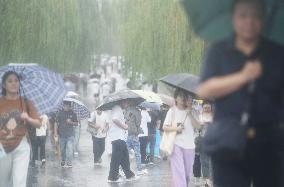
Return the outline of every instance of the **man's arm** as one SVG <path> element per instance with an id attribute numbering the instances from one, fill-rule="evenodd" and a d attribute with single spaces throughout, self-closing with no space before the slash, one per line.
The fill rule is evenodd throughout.
<path id="1" fill-rule="evenodd" d="M 120 120 L 116 119 L 111 120 L 114 122 L 112 123 L 114 123 L 119 127 L 125 130 L 129 129 L 128 128 L 128 125 L 126 124 L 121 123 Z"/>
<path id="2" fill-rule="evenodd" d="M 260 77 L 262 73 L 262 68 L 260 63 L 258 62 L 248 62 L 241 71 L 228 75 L 225 76 L 213 77 L 209 79 L 200 85 L 197 89 L 197 95 L 198 95 L 202 98 L 218 98 L 223 97 L 232 93 L 238 90 L 250 82 L 254 81 Z"/>

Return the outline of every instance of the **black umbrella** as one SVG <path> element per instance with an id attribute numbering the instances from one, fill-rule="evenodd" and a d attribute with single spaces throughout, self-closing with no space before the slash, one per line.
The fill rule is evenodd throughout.
<path id="1" fill-rule="evenodd" d="M 102 104 L 100 104 L 97 108 L 97 109 L 102 110 L 110 110 L 116 105 L 120 103 L 121 101 L 125 100 L 129 100 L 133 103 L 132 104 L 137 106 L 138 105 L 144 101 L 146 100 L 140 96 L 132 91 L 130 90 L 124 90 L 108 96 L 103 99 Z"/>
<path id="2" fill-rule="evenodd" d="M 188 92 L 193 95 L 196 95 L 196 89 L 198 85 L 199 81 L 199 77 L 197 77 L 197 76 L 185 73 L 180 73 L 178 74 L 171 74 L 164 77 L 160 79 L 160 81 L 166 84 L 175 88 L 183 89 L 184 90 Z"/>

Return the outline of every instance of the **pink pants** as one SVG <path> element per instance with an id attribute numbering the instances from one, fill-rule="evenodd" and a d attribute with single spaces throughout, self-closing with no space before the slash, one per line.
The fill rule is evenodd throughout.
<path id="1" fill-rule="evenodd" d="M 193 167 L 195 154 L 195 150 L 193 149 L 184 149 L 176 145 L 174 145 L 174 149 L 172 154 L 170 158 L 171 168 L 173 178 L 172 182 L 172 186 L 175 187 L 188 187 L 189 181 L 190 183 L 190 178 L 192 175 L 193 171 Z"/>

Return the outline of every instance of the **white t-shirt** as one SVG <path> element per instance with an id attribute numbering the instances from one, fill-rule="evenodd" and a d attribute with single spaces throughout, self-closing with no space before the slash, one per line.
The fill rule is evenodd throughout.
<path id="1" fill-rule="evenodd" d="M 175 106 L 171 108 L 170 108 L 167 114 L 164 122 L 164 126 L 180 123 L 184 123 L 184 130 L 180 133 L 176 135 L 175 144 L 185 149 L 195 149 L 194 136 L 194 130 L 189 116 L 187 116 L 187 110 L 180 110 Z M 174 111 L 174 116 L 173 114 Z"/>
<path id="2" fill-rule="evenodd" d="M 107 113 L 103 111 L 100 116 L 96 111 L 91 113 L 91 117 L 88 120 L 88 122 L 98 124 L 96 125 L 100 125 L 100 128 L 99 128 L 96 136 L 94 137 L 101 138 L 105 138 L 107 134 L 105 131 L 103 134 L 102 130 L 109 124 L 109 117 Z"/>
<path id="3" fill-rule="evenodd" d="M 41 117 L 40 115 L 41 122 L 41 126 L 40 128 L 36 128 L 36 136 L 46 136 L 47 129 L 49 121 L 49 120 L 47 115 L 42 115 Z"/>
<path id="4" fill-rule="evenodd" d="M 140 127 L 142 128 L 143 132 L 143 134 L 139 134 L 138 137 L 141 137 L 148 136 L 148 125 L 147 125 L 150 121 L 151 123 L 151 118 L 148 112 L 144 110 L 142 110 L 141 113 L 141 123 Z"/>
<path id="5" fill-rule="evenodd" d="M 122 123 L 125 124 L 125 121 L 123 111 L 121 107 L 117 105 L 113 107 L 110 113 L 110 127 L 108 133 L 108 135 L 111 141 L 120 140 L 126 141 L 128 135 L 128 131 L 123 129 L 116 125 L 113 121 L 114 119 L 118 120 Z"/>

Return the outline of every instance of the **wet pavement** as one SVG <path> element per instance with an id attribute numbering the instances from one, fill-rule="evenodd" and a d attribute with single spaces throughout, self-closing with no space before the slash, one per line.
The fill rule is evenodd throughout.
<path id="1" fill-rule="evenodd" d="M 148 169 L 148 174 L 141 176 L 139 180 L 131 182 L 125 182 L 117 184 L 111 184 L 107 183 L 107 179 L 109 168 L 110 158 L 105 151 L 102 159 L 103 161 L 101 166 L 94 166 L 93 162 L 92 145 L 92 141 L 91 136 L 86 130 L 86 123 L 84 123 L 81 130 L 80 147 L 79 156 L 75 158 L 73 164 L 73 168 L 61 168 L 60 164 L 60 160 L 56 157 L 53 149 L 49 140 L 47 140 L 46 151 L 47 156 L 47 161 L 45 167 L 41 167 L 40 163 L 37 164 L 35 168 L 29 168 L 28 181 L 27 187 L 97 187 L 95 186 L 104 187 L 112 186 L 135 187 L 169 187 L 171 180 L 170 166 L 168 161 L 158 161 L 153 165 L 145 167 Z M 131 159 L 131 167 L 135 172 L 135 163 L 134 159 Z"/>

